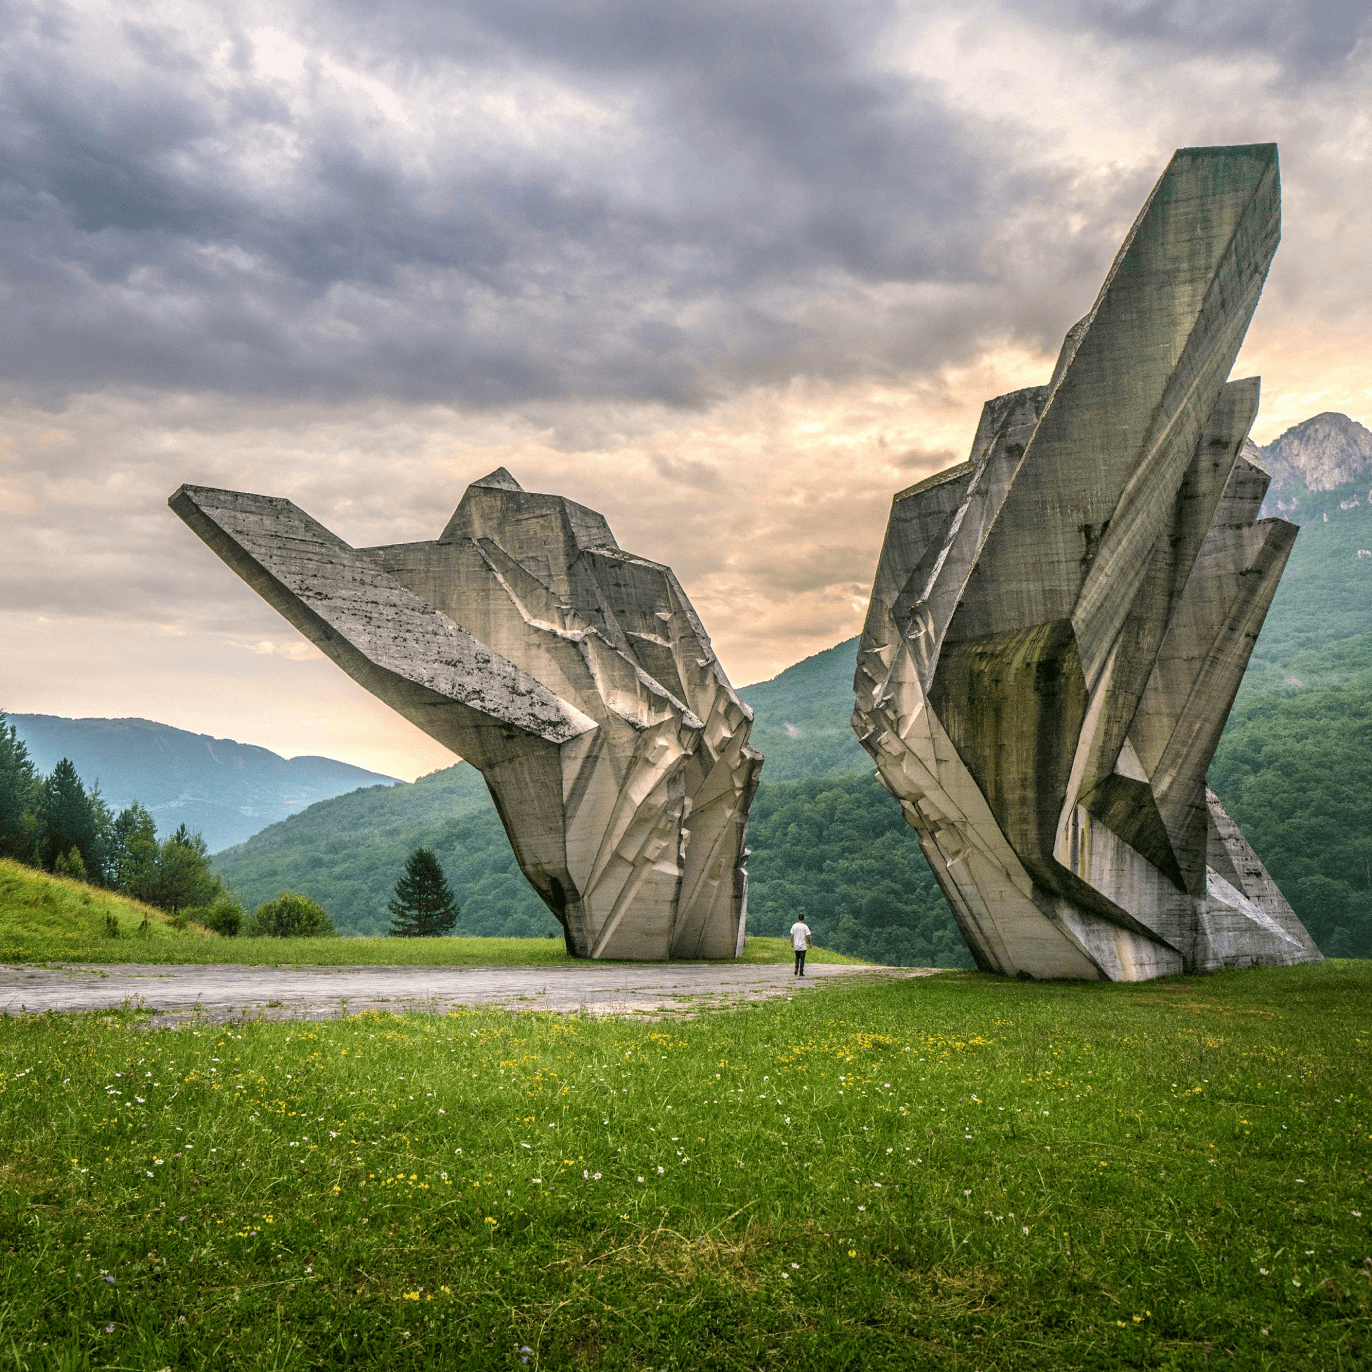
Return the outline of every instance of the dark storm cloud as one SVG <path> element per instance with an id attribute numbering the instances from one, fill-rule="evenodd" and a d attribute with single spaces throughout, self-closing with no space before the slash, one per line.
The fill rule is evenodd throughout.
<path id="1" fill-rule="evenodd" d="M 752 380 L 845 370 L 797 317 L 836 283 L 947 282 L 979 278 L 983 234 L 1029 184 L 1007 178 L 978 138 L 912 82 L 879 69 L 884 8 L 781 4 L 606 3 L 567 7 L 470 0 L 470 4 L 285 10 L 272 19 L 309 54 L 289 83 L 258 72 L 247 22 L 205 40 L 191 10 L 117 29 L 94 51 L 89 17 L 71 10 L 21 11 L 1 52 L 0 275 L 7 307 L 0 370 L 12 393 L 47 400 L 112 384 L 331 397 L 368 393 L 489 405 L 583 393 L 698 401 L 730 373 Z M 595 107 L 615 128 L 605 136 L 528 137 L 475 111 L 446 126 L 448 97 L 537 77 L 550 94 Z M 334 60 L 386 82 L 431 128 L 409 135 L 339 97 L 325 65 Z M 908 339 L 869 339 L 862 365 L 909 365 Z"/>
<path id="2" fill-rule="evenodd" d="M 1285 76 L 1298 81 L 1336 75 L 1356 49 L 1372 36 L 1372 12 L 1365 0 L 1019 0 L 1017 8 L 1034 18 L 1057 22 L 1069 28 L 1091 28 L 1115 40 L 1161 44 L 1181 51 L 1235 56 L 1254 53 L 1269 55 L 1281 64 Z"/>
<path id="3" fill-rule="evenodd" d="M 957 121 L 939 110 L 919 85 L 880 72 L 876 64 L 889 6 L 882 4 L 751 3 L 650 4 L 629 0 L 560 7 L 520 0 L 471 0 L 458 15 L 442 4 L 387 7 L 386 32 L 394 34 L 398 21 L 407 47 L 461 58 L 478 26 L 482 38 L 504 46 L 484 49 L 490 59 L 514 66 L 539 63 L 593 89 L 642 93 L 661 156 L 678 164 L 683 189 L 699 192 L 706 203 L 732 199 L 740 210 L 761 209 L 763 214 L 699 227 L 747 278 L 826 264 L 878 279 L 915 279 L 966 271 L 977 259 L 964 229 L 994 201 L 990 157 Z M 732 170 L 748 174 L 718 184 Z"/>

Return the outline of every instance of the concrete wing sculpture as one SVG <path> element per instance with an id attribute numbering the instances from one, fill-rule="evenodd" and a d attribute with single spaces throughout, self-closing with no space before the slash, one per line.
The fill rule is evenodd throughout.
<path id="1" fill-rule="evenodd" d="M 603 516 L 564 498 L 525 492 L 503 468 L 471 486 L 437 541 L 354 550 L 287 500 L 183 485 L 168 504 L 231 568 L 360 684 L 483 773 L 523 872 L 563 926 L 569 953 L 593 958 L 735 957 L 742 946 L 746 913 L 746 825 L 762 759 L 747 743 L 753 714 L 729 686 L 699 619 L 670 569 L 620 550 Z"/>
<path id="2" fill-rule="evenodd" d="M 1279 240 L 1279 184 L 1276 145 L 1177 151 L 1124 242 L 1091 312 L 1067 334 L 1051 382 L 986 402 L 968 461 L 896 495 L 859 650 L 853 725 L 918 837 L 979 967 L 1008 975 L 1128 980 L 1214 968 L 1319 960 L 1318 950 L 1204 779 L 1297 530 L 1279 519 L 1254 522 L 1269 480 L 1247 435 L 1258 406 L 1258 380 L 1227 381 Z"/>

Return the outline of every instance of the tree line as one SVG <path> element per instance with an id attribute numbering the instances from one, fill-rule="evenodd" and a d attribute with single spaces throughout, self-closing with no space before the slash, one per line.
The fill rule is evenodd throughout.
<path id="1" fill-rule="evenodd" d="M 326 914 L 310 901 L 306 912 L 279 898 L 248 917 L 211 869 L 205 839 L 182 824 L 168 837 L 159 841 L 153 816 L 137 800 L 116 814 L 100 794 L 98 782 L 87 789 L 69 758 L 61 759 L 46 778 L 37 770 L 15 728 L 0 711 L 0 856 L 125 895 L 170 913 L 178 926 L 192 920 L 225 935 L 277 932 L 278 925 L 309 926 L 311 933 L 334 932 Z"/>
<path id="2" fill-rule="evenodd" d="M 300 893 L 285 892 L 248 915 L 211 870 L 205 839 L 182 824 L 169 838 L 158 841 L 154 817 L 137 800 L 116 814 L 100 794 L 98 782 L 87 789 L 70 759 L 63 758 L 46 778 L 38 772 L 15 728 L 0 711 L 0 856 L 120 893 L 170 913 L 177 924 L 192 920 L 226 936 L 322 937 L 338 933 L 324 907 Z M 390 903 L 392 935 L 429 936 L 450 933 L 458 915 L 457 903 L 431 851 L 421 848 L 412 853 Z"/>
<path id="3" fill-rule="evenodd" d="M 15 728 L 0 711 L 0 854 L 33 866 L 118 891 L 177 915 L 187 910 L 209 907 L 222 892 L 220 881 L 211 872 L 204 838 L 181 825 L 171 837 L 159 842 L 151 813 L 136 801 L 115 814 L 94 785 L 87 790 L 70 759 L 63 758 L 46 778 L 38 772 Z"/>

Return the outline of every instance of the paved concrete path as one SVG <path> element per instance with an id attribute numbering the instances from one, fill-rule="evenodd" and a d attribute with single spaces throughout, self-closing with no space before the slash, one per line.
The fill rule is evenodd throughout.
<path id="1" fill-rule="evenodd" d="M 358 967 L 202 965 L 70 965 L 54 967 L 0 965 L 0 1010 L 9 1014 L 141 1008 L 152 1014 L 154 1023 L 175 1023 L 197 1014 L 216 1020 L 240 1017 L 324 1019 L 368 1011 L 445 1013 L 451 1008 L 477 1006 L 564 1012 L 678 1014 L 782 995 L 791 996 L 842 982 L 901 979 L 930 975 L 937 969 L 876 968 L 826 964 L 811 965 L 804 979 L 794 977 L 789 965 L 653 964 L 588 964 L 539 967 Z"/>

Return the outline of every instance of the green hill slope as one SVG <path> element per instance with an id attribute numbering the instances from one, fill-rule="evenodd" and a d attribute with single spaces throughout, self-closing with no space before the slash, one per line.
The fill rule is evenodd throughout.
<path id="1" fill-rule="evenodd" d="M 872 770 L 872 765 L 850 726 L 857 641 L 856 637 L 794 665 L 773 679 L 738 689 L 741 697 L 756 711 L 751 741 L 766 757 L 762 779 L 768 784 L 800 779 L 844 776 Z"/>
<path id="2" fill-rule="evenodd" d="M 1289 665 L 1297 653 L 1323 647 L 1372 630 L 1372 556 L 1358 557 L 1359 550 L 1372 554 L 1372 504 L 1365 481 L 1345 485 L 1321 497 L 1324 506 L 1303 524 L 1250 663 L 1249 677 Z M 1358 505 L 1350 504 L 1362 492 Z"/>
<path id="3" fill-rule="evenodd" d="M 1372 673 L 1372 631 L 1325 647 L 1298 652 L 1281 665 L 1251 675 L 1238 696 L 1210 771 L 1209 780 L 1326 956 L 1372 958 Z"/>
<path id="4" fill-rule="evenodd" d="M 388 903 L 407 856 L 418 845 L 436 851 L 464 909 L 459 933 L 504 936 L 542 936 L 558 927 L 520 872 L 480 774 L 464 762 L 409 784 L 373 787 L 319 803 L 213 858 L 214 868 L 237 898 L 251 909 L 286 890 L 301 891 L 326 906 L 342 934 L 384 934 L 389 926 Z"/>
<path id="5" fill-rule="evenodd" d="M 782 935 L 801 914 L 821 944 L 872 962 L 910 966 L 972 967 L 972 960 L 897 802 L 869 774 L 842 778 L 805 780 L 760 787 L 752 814 L 748 928 L 751 935 Z"/>
<path id="6" fill-rule="evenodd" d="M 1306 518 L 1211 766 L 1209 779 L 1325 955 L 1372 958 L 1372 690 L 1372 556 L 1358 557 L 1359 549 L 1372 552 L 1372 510 L 1363 478 L 1308 498 L 1310 508 L 1287 517 Z"/>
<path id="7" fill-rule="evenodd" d="M 0 961 L 31 961 L 36 951 L 47 960 L 84 960 L 93 954 L 101 961 L 112 948 L 131 949 L 151 961 L 163 961 L 176 948 L 213 941 L 215 936 L 192 924 L 178 930 L 167 913 L 136 900 L 65 877 L 57 876 L 5 859 L 0 859 Z"/>

